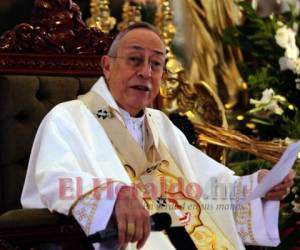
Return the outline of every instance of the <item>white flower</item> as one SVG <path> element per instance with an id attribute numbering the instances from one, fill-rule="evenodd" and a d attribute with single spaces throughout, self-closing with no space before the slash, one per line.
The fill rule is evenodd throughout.
<path id="1" fill-rule="evenodd" d="M 270 111 L 265 115 L 268 116 L 273 113 L 279 115 L 283 114 L 283 109 L 278 105 L 281 104 L 286 104 L 287 102 L 286 98 L 280 95 L 275 95 L 274 91 L 271 87 L 270 89 L 265 89 L 262 94 L 262 98 L 260 100 L 250 99 L 250 104 L 256 105 L 254 106 L 256 107 L 252 109 L 248 112 L 253 113 L 257 113 L 263 111 Z"/>
<path id="2" fill-rule="evenodd" d="M 282 27 L 285 26 L 283 22 L 282 21 L 278 21 L 276 22 L 278 26 L 278 27 Z"/>
<path id="3" fill-rule="evenodd" d="M 296 44 L 296 42 L 295 38 L 296 34 L 294 30 L 285 25 L 277 29 L 275 37 L 276 43 L 281 47 L 285 49 L 285 57 L 292 59 L 296 59 L 299 55 L 299 50 Z"/>
<path id="4" fill-rule="evenodd" d="M 280 70 L 282 71 L 286 70 L 290 70 L 294 71 L 294 66 L 295 68 L 294 62 L 293 60 L 285 57 L 281 57 L 279 60 Z"/>
<path id="5" fill-rule="evenodd" d="M 277 29 L 275 37 L 276 42 L 280 47 L 285 48 L 286 48 L 288 43 L 289 43 L 289 40 L 293 38 L 293 33 L 289 31 L 289 30 L 286 25 L 284 25 Z"/>
<path id="6" fill-rule="evenodd" d="M 280 70 L 284 71 L 285 70 L 292 70 L 294 74 L 300 75 L 300 58 L 292 59 L 290 59 L 286 57 L 281 57 L 279 60 Z"/>
<path id="7" fill-rule="evenodd" d="M 287 47 L 285 51 L 285 57 L 292 59 L 294 59 L 298 58 L 299 54 L 299 50 L 297 46 L 295 45 L 297 44 L 289 44 L 291 45 Z"/>
<path id="8" fill-rule="evenodd" d="M 297 22 L 293 22 L 293 23 L 292 27 L 295 33 L 297 34 L 299 26 L 299 25 Z"/>
<path id="9" fill-rule="evenodd" d="M 294 60 L 294 67 L 293 72 L 296 74 L 300 75 L 300 58 L 298 58 Z"/>
<path id="10" fill-rule="evenodd" d="M 274 95 L 274 91 L 271 87 L 270 89 L 266 89 L 263 91 L 261 101 L 264 102 L 270 102 L 272 98 Z"/>
<path id="11" fill-rule="evenodd" d="M 284 140 L 284 144 L 288 145 L 294 143 L 295 141 L 295 140 L 288 137 L 287 136 Z"/>

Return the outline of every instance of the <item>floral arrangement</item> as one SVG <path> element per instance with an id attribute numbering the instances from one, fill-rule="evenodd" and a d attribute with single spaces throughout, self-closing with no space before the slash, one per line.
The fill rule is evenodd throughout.
<path id="1" fill-rule="evenodd" d="M 296 140 L 300 139 L 300 52 L 300 32 L 299 28 L 300 14 L 300 2 L 296 0 L 276 0 L 281 6 L 281 13 L 274 13 L 267 17 L 258 16 L 255 9 L 255 4 L 244 1 L 238 2 L 244 17 L 242 24 L 225 30 L 223 39 L 225 44 L 238 47 L 242 50 L 244 57 L 244 62 L 239 65 L 241 74 L 248 85 L 248 91 L 249 98 L 242 102 L 248 104 L 233 111 L 231 124 L 236 124 L 236 128 L 245 134 L 252 136 L 261 140 L 270 140 L 286 144 Z M 294 167 L 297 175 L 291 195 L 287 197 L 281 208 L 281 236 L 282 242 L 277 249 L 299 249 L 300 243 L 299 239 L 300 231 L 300 163 L 299 159 Z M 232 153 L 230 164 L 238 173 L 246 174 L 262 167 L 272 167 L 269 163 L 241 153 Z"/>

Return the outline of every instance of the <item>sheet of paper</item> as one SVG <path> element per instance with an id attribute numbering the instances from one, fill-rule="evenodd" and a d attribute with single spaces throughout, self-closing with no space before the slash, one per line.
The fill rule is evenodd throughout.
<path id="1" fill-rule="evenodd" d="M 270 189 L 281 182 L 288 173 L 291 168 L 292 168 L 300 150 L 300 140 L 298 141 L 289 145 L 279 160 L 276 164 L 256 187 L 242 202 L 242 204 L 243 204 L 250 201 L 254 199 L 263 197 Z"/>

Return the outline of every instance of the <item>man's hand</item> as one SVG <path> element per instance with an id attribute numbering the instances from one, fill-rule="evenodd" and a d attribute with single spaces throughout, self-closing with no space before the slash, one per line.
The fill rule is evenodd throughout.
<path id="1" fill-rule="evenodd" d="M 149 213 L 144 207 L 142 203 L 137 196 L 137 191 L 132 187 L 126 186 L 122 187 L 118 194 L 117 200 L 115 206 L 115 214 L 117 222 L 118 232 L 118 239 L 121 246 L 129 242 L 137 242 L 137 248 L 141 248 L 146 241 L 150 233 L 150 220 Z"/>
<path id="2" fill-rule="evenodd" d="M 288 174 L 283 180 L 283 181 L 275 186 L 270 190 L 268 191 L 264 197 L 265 200 L 278 200 L 278 201 L 282 200 L 290 193 L 290 189 L 294 182 L 293 181 L 293 180 L 295 176 L 295 172 L 294 170 L 290 170 Z M 258 176 L 258 182 L 259 182 L 267 175 L 268 171 L 269 170 L 263 169 L 259 171 Z"/>

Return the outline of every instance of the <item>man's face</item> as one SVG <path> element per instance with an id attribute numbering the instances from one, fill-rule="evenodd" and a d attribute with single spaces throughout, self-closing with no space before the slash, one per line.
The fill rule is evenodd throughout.
<path id="1" fill-rule="evenodd" d="M 119 106 L 134 116 L 153 101 L 159 91 L 160 83 L 162 78 L 165 60 L 165 48 L 161 40 L 158 35 L 151 31 L 143 28 L 139 28 L 128 32 L 120 41 L 119 44 L 116 57 L 105 56 L 102 60 L 102 65 L 104 74 L 108 83 L 108 86 L 114 98 Z"/>

